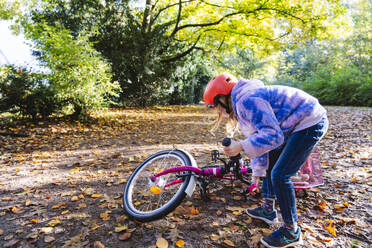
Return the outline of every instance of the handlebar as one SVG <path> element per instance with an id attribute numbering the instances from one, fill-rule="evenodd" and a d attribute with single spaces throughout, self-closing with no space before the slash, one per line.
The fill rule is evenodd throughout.
<path id="1" fill-rule="evenodd" d="M 226 147 L 230 146 L 231 144 L 231 138 L 226 137 L 226 139 L 225 137 L 222 141 L 222 145 Z M 241 155 L 240 154 L 236 154 L 238 155 L 232 156 L 229 158 L 234 161 L 239 161 L 241 159 Z"/>
<path id="2" fill-rule="evenodd" d="M 229 146 L 230 146 L 231 142 L 231 138 L 226 137 L 226 139 L 225 137 L 222 141 L 222 145 L 226 147 Z"/>
<path id="3" fill-rule="evenodd" d="M 242 158 L 240 153 L 238 154 L 230 157 L 230 161 L 228 162 L 228 166 L 229 168 L 232 167 L 234 168 L 234 173 L 236 177 L 237 178 L 241 181 L 248 185 L 250 185 L 250 182 L 249 182 L 243 178 L 241 173 L 240 170 L 240 159 Z M 230 138 L 227 137 L 222 140 L 222 145 L 226 147 L 230 146 L 231 144 L 231 138 Z M 257 185 L 256 185 L 248 190 L 251 192 L 253 192 L 254 188 L 257 188 Z"/>

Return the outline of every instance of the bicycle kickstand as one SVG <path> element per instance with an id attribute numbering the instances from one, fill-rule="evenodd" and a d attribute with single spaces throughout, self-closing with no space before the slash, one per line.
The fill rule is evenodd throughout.
<path id="1" fill-rule="evenodd" d="M 203 201 L 209 201 L 210 199 L 210 197 L 208 195 L 208 191 L 207 187 L 208 183 L 203 179 L 198 179 L 198 185 L 200 189 L 200 194 Z"/>

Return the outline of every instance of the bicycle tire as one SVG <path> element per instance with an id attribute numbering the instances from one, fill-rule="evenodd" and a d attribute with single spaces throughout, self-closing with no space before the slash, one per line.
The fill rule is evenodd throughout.
<path id="1" fill-rule="evenodd" d="M 180 163 L 175 165 L 165 165 L 161 170 L 167 169 L 172 167 L 181 166 L 191 166 L 191 159 L 183 152 L 179 150 L 165 150 L 154 154 L 144 160 L 134 171 L 129 178 L 124 188 L 123 203 L 125 213 L 132 219 L 142 222 L 150 222 L 162 218 L 179 206 L 186 195 L 185 191 L 190 181 L 191 176 L 190 175 L 182 177 L 182 183 L 177 184 L 170 186 L 172 191 L 163 188 L 158 198 L 154 193 L 151 192 L 151 188 L 156 184 L 149 179 L 153 174 L 158 173 L 159 168 L 155 167 L 153 168 L 149 167 L 154 163 L 163 159 L 171 158 Z M 158 178 L 156 187 L 161 188 L 164 184 L 169 182 L 167 179 L 172 176 L 176 175 L 176 173 L 170 173 Z M 137 190 L 136 183 L 143 178 L 143 185 L 139 181 L 138 192 L 134 192 Z M 144 206 L 142 206 L 148 202 L 149 211 L 144 211 Z M 140 202 L 135 199 L 134 194 L 146 200 L 140 200 Z M 151 205 L 153 200 L 158 200 L 157 206 Z M 163 199 L 168 201 L 165 204 L 158 207 Z M 150 172 L 146 176 L 146 168 L 150 168 Z M 163 192 L 169 193 L 169 195 L 164 193 Z M 175 179 L 174 177 L 170 179 Z"/>

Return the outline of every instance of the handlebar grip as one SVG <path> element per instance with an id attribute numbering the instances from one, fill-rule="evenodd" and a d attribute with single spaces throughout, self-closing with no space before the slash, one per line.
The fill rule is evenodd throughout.
<path id="1" fill-rule="evenodd" d="M 226 147 L 229 146 L 230 146 L 231 142 L 231 138 L 224 138 L 222 142 L 222 145 Z"/>

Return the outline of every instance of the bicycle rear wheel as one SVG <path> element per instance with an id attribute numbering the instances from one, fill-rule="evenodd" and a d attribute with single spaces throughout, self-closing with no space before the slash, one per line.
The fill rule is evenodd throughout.
<path id="1" fill-rule="evenodd" d="M 190 181 L 190 175 L 186 176 L 183 176 L 178 173 L 169 173 L 159 177 L 153 182 L 150 178 L 155 174 L 170 168 L 181 166 L 187 166 L 192 164 L 188 156 L 180 150 L 165 150 L 152 155 L 142 162 L 135 170 L 129 178 L 124 189 L 123 200 L 124 210 L 130 218 L 143 222 L 147 222 L 159 219 L 171 212 L 180 204 L 186 195 L 185 191 Z M 177 179 L 182 179 L 182 182 L 167 186 L 166 184 Z"/>

